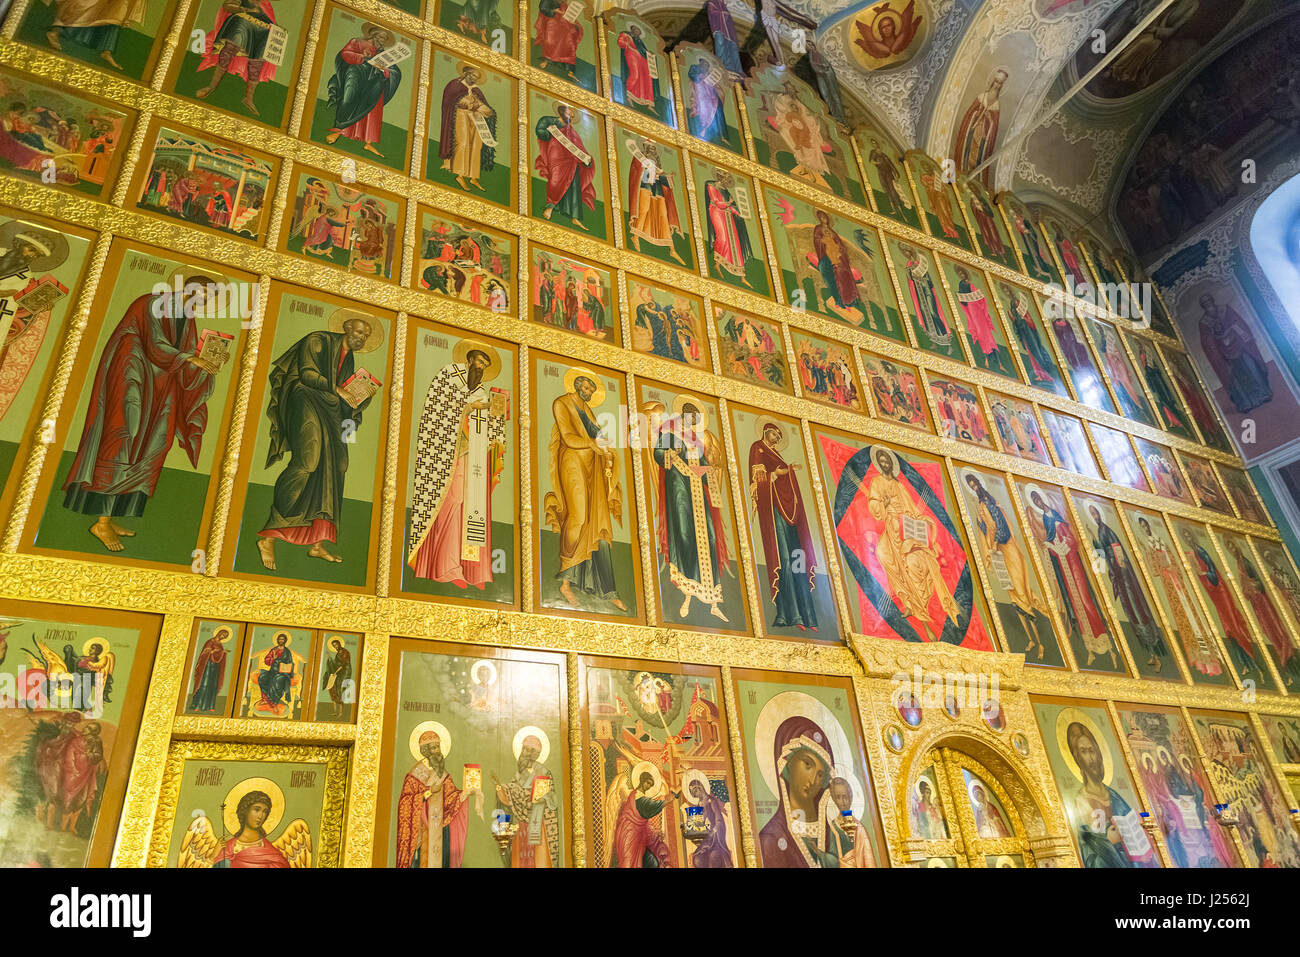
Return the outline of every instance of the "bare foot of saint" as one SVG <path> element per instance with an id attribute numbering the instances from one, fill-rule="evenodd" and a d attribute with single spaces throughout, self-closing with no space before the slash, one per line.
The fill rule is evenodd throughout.
<path id="1" fill-rule="evenodd" d="M 341 136 L 341 131 L 332 131 L 326 135 L 325 140 L 326 144 L 331 145 L 335 143 Z"/>
<path id="2" fill-rule="evenodd" d="M 383 155 L 374 145 L 370 143 L 366 143 L 363 147 L 364 150 L 378 156 L 382 157 Z"/>
<path id="3" fill-rule="evenodd" d="M 620 599 L 616 597 L 609 599 L 613 605 L 621 611 L 627 611 L 627 605 Z"/>
<path id="4" fill-rule="evenodd" d="M 263 566 L 270 570 L 276 570 L 276 564 L 274 550 L 274 539 L 266 537 L 258 537 L 257 544 Z"/>
<path id="5" fill-rule="evenodd" d="M 124 68 L 115 60 L 110 51 L 106 50 L 102 52 L 101 57 L 105 62 L 115 69 L 120 71 Z"/>
<path id="6" fill-rule="evenodd" d="M 572 221 L 574 226 L 587 232 L 587 227 L 579 219 L 575 218 Z"/>
<path id="7" fill-rule="evenodd" d="M 710 614 L 724 622 L 729 622 L 729 620 L 723 613 L 715 603 L 710 609 Z"/>
<path id="8" fill-rule="evenodd" d="M 108 522 L 113 532 L 120 537 L 134 537 L 136 533 L 134 531 L 124 527 L 109 518 Z"/>
<path id="9" fill-rule="evenodd" d="M 547 207 L 543 210 L 543 217 L 547 220 L 551 220 L 554 207 Z"/>
<path id="10" fill-rule="evenodd" d="M 679 611 L 679 617 L 684 618 L 688 615 L 691 601 L 691 595 L 686 595 Z"/>
<path id="11" fill-rule="evenodd" d="M 343 559 L 327 550 L 324 546 L 324 542 L 317 542 L 312 545 L 307 554 L 311 557 L 319 558 L 332 563 L 341 563 Z"/>
<path id="12" fill-rule="evenodd" d="M 47 43 L 55 50 L 62 50 L 61 41 L 57 30 L 49 30 L 46 34 Z"/>
<path id="13" fill-rule="evenodd" d="M 105 517 L 100 517 L 89 529 L 90 533 L 100 540 L 108 550 L 115 552 L 121 552 L 124 548 L 112 523 Z"/>
<path id="14" fill-rule="evenodd" d="M 571 583 L 566 579 L 561 581 L 560 592 L 565 601 L 571 605 L 576 606 L 581 605 L 572 590 Z"/>

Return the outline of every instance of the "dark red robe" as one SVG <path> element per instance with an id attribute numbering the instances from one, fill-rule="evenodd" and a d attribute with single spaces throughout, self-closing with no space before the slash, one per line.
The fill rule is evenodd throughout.
<path id="1" fill-rule="evenodd" d="M 133 301 L 105 344 L 94 379 L 82 434 L 66 483 L 65 507 L 87 514 L 139 517 L 154 493 L 165 460 L 174 440 L 184 449 L 192 465 L 196 467 L 208 416 L 206 402 L 214 388 L 213 376 L 188 360 L 197 350 L 197 331 L 192 317 L 154 316 L 155 295 L 147 294 Z M 177 298 L 170 292 L 163 302 L 170 306 Z"/>

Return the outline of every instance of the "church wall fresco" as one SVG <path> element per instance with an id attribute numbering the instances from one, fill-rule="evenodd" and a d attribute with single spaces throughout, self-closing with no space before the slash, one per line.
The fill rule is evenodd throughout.
<path id="1" fill-rule="evenodd" d="M 910 865 L 907 760 L 959 730 L 982 748 L 958 776 L 975 805 L 945 804 L 953 833 L 970 824 L 974 843 L 929 854 L 965 867 L 1080 863 L 1053 791 L 1079 781 L 1046 725 L 1040 741 L 1029 696 L 1072 694 L 1083 671 L 1098 701 L 1074 701 L 1112 757 L 1102 777 L 1134 809 L 1159 801 L 1131 732 L 1101 699 L 1153 711 L 1170 704 L 1289 717 L 1300 580 L 1216 419 L 1197 415 L 1199 376 L 1180 338 L 1089 311 L 1057 321 L 1043 306 L 1068 251 L 1089 278 L 1106 280 L 1101 243 L 972 184 L 920 186 L 935 161 L 880 138 L 896 179 L 791 74 L 752 76 L 742 96 L 690 46 L 657 56 L 652 112 L 594 92 L 642 85 L 617 40 L 631 20 L 599 25 L 583 3 L 434 3 L 277 5 L 273 31 L 258 3 L 238 43 L 285 44 L 286 64 L 252 85 L 237 54 L 206 96 L 223 58 L 219 5 L 196 3 L 182 23 L 154 8 L 109 48 L 47 41 L 46 5 L 20 0 L 0 45 L 8 101 L 59 81 L 59 116 L 101 131 L 103 159 L 48 189 L 27 161 L 0 167 L 0 249 L 15 260 L 0 337 L 8 452 L 0 604 L 12 661 L 32 620 L 112 643 L 122 711 L 91 801 L 0 782 L 0 815 L 71 814 L 56 863 L 222 866 L 611 866 L 797 866 Z M 1006 675 L 997 722 L 970 703 L 889 704 L 891 674 L 940 666 L 937 651 L 972 672 Z M 140 392 L 96 394 L 95 372 L 116 360 L 188 410 L 182 425 L 154 413 L 132 435 L 148 446 L 105 454 L 101 437 L 148 405 Z M 796 836 L 788 796 L 795 739 L 824 780 L 809 807 L 819 826 Z M 233 847 L 248 821 L 189 817 L 235 792 L 266 795 L 256 852 Z M 1171 863 L 1196 835 L 1174 829 L 1152 834 L 1143 861 Z M 925 273 L 948 349 L 930 335 L 913 292 Z M 228 285 L 224 307 L 185 302 L 197 274 Z M 1186 526 L 1218 570 L 1218 594 L 1177 534 Z M 1238 661 L 1215 594 L 1239 617 L 1248 656 Z M 1151 450 L 1188 489 L 1183 499 L 1162 493 Z M 1127 851 L 1102 832 L 1087 837 L 1083 860 Z M 714 828 L 698 845 L 681 834 L 696 807 Z M 1122 597 L 1093 547 L 1128 568 Z M 162 41 L 206 29 L 204 55 Z M 32 841 L 13 830 L 0 852 L 31 858 Z M 172 298 L 180 318 L 159 328 L 147 311 Z M 1164 654 L 1147 654 L 1145 613 L 1165 637 Z M 291 379 L 323 384 L 314 412 Z M 76 639 L 73 670 L 103 668 Z M 1257 682 L 1259 702 L 1242 703 L 1241 678 Z M 67 487 L 82 449 L 92 472 Z M 815 156 L 796 127 L 818 130 Z"/>

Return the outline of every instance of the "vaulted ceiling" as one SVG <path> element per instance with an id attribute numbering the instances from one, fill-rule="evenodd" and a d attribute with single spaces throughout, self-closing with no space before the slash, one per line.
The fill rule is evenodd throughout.
<path id="1" fill-rule="evenodd" d="M 1126 219 L 1115 214 L 1125 182 L 1149 134 L 1208 66 L 1221 58 L 1228 64 L 1243 41 L 1300 12 L 1300 0 L 856 0 L 782 0 L 792 37 L 794 16 L 816 25 L 813 38 L 839 77 L 849 123 L 870 122 L 906 148 L 918 147 L 937 157 L 956 157 L 963 119 L 979 96 L 999 102 L 1000 116 L 986 178 L 993 190 L 1012 189 L 1024 199 L 1051 205 L 1109 238 L 1122 239 Z M 689 0 L 640 0 L 635 7 L 668 37 L 674 37 L 700 8 Z M 755 23 L 755 0 L 727 0 L 742 39 Z M 1300 60 L 1294 54 L 1281 56 L 1276 69 L 1292 76 L 1291 89 L 1300 89 Z M 1087 83 L 1079 85 L 1106 55 L 1145 22 L 1145 28 Z M 1236 106 L 1218 90 L 1200 91 L 1218 104 L 1216 120 Z M 881 36 L 894 41 L 887 50 L 879 46 Z M 1215 77 L 1232 74 L 1218 63 Z"/>

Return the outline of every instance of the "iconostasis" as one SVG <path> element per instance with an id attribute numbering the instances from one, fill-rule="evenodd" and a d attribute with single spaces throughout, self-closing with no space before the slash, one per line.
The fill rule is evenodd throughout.
<path id="1" fill-rule="evenodd" d="M 568 1 L 143 2 L 120 24 L 91 23 L 76 5 L 18 0 L 0 38 L 0 240 L 5 267 L 0 376 L 0 690 L 29 704 L 1 712 L 0 863 L 11 865 L 542 867 L 1300 865 L 1287 782 L 1300 774 L 1300 581 L 1158 299 L 1099 307 L 1051 289 L 1140 280 L 1116 252 L 869 129 L 839 129 L 810 88 L 779 67 L 738 79 L 706 48 L 665 44 L 636 13 Z"/>

